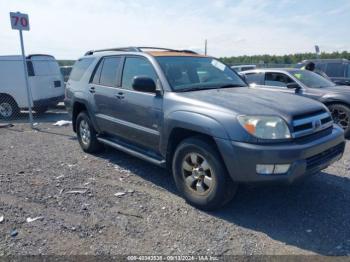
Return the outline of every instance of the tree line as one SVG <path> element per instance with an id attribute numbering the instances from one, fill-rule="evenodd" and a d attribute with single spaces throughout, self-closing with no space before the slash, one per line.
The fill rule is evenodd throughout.
<path id="1" fill-rule="evenodd" d="M 260 63 L 268 64 L 295 64 L 308 59 L 313 59 L 317 58 L 316 53 L 296 53 L 298 54 L 280 55 L 282 56 L 272 55 L 260 55 L 246 56 L 248 55 L 241 56 L 223 57 L 219 59 L 227 64 L 262 64 Z M 345 51 L 341 52 L 326 53 L 324 52 L 320 54 L 320 59 L 330 59 L 339 58 L 350 59 L 350 52 Z M 74 64 L 75 60 L 58 60 L 59 66 L 70 66 Z"/>
<path id="2" fill-rule="evenodd" d="M 248 55 L 241 56 L 223 57 L 219 59 L 227 64 L 233 65 L 234 64 L 263 64 L 261 63 L 268 64 L 295 64 L 308 59 L 316 59 L 317 55 L 314 53 L 296 53 L 298 54 L 280 55 L 281 56 L 275 55 L 260 55 L 246 56 Z M 344 51 L 342 52 L 338 52 L 328 53 L 322 52 L 318 58 L 325 59 L 332 59 L 339 58 L 350 59 L 350 52 Z"/>

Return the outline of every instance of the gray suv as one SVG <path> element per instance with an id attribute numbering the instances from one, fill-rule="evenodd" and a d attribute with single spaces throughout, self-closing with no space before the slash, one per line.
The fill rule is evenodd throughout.
<path id="1" fill-rule="evenodd" d="M 240 76 L 227 66 L 214 58 L 197 54 L 191 51 L 140 47 L 129 47 L 104 50 L 89 51 L 75 63 L 67 85 L 65 104 L 72 118 L 73 128 L 84 151 L 92 153 L 101 149 L 101 145 L 107 145 L 155 164 L 172 170 L 176 185 L 180 192 L 189 203 L 199 208 L 209 210 L 217 208 L 230 201 L 236 193 L 238 183 L 256 183 L 271 182 L 290 183 L 304 176 L 316 173 L 342 157 L 345 145 L 343 129 L 334 124 L 328 109 L 322 104 L 310 99 L 287 94 L 249 89 Z"/>

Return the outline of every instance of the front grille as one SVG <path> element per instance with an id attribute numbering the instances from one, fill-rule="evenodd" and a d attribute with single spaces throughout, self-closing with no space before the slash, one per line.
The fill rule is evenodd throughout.
<path id="1" fill-rule="evenodd" d="M 344 150 L 346 144 L 342 143 L 329 149 L 321 153 L 314 156 L 310 157 L 306 159 L 307 165 L 307 170 L 309 170 L 324 164 L 336 157 L 342 154 Z"/>
<path id="2" fill-rule="evenodd" d="M 333 121 L 331 116 L 330 113 L 324 110 L 320 110 L 313 112 L 307 113 L 303 115 L 298 115 L 293 117 L 293 123 L 292 121 L 293 128 L 293 132 L 292 134 L 293 138 L 297 138 L 310 135 L 316 133 L 320 132 L 332 126 L 333 125 Z"/>

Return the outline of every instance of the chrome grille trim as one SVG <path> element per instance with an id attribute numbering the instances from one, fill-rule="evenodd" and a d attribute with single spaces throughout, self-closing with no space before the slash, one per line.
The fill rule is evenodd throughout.
<path id="1" fill-rule="evenodd" d="M 331 116 L 329 112 L 325 112 L 318 115 L 310 117 L 303 118 L 295 120 L 292 121 L 293 129 L 294 130 L 299 127 L 299 130 L 301 126 L 305 126 L 305 129 L 291 133 L 293 138 L 298 138 L 304 136 L 305 136 L 319 132 L 328 128 L 332 126 L 333 125 L 333 121 Z M 322 121 L 326 120 L 328 118 L 332 120 L 322 124 Z"/>

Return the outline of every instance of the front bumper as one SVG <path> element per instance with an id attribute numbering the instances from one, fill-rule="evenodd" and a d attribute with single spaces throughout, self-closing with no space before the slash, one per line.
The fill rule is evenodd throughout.
<path id="1" fill-rule="evenodd" d="M 274 182 L 291 183 L 298 179 L 307 175 L 316 173 L 324 169 L 342 157 L 345 148 L 344 131 L 339 127 L 334 125 L 332 132 L 320 138 L 305 142 L 294 141 L 287 144 L 278 144 L 270 145 L 252 144 L 226 140 L 222 139 L 216 139 L 217 144 L 230 175 L 235 182 L 247 183 L 266 182 Z M 256 164 L 292 164 L 287 173 L 278 175 L 265 175 L 257 174 L 256 169 Z"/>

